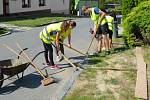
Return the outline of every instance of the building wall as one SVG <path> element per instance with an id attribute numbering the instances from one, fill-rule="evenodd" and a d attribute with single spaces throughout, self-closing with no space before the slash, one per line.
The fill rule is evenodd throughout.
<path id="1" fill-rule="evenodd" d="M 46 6 L 39 6 L 39 0 L 31 0 L 31 7 L 27 8 L 22 8 L 22 0 L 9 0 L 9 5 L 8 12 L 9 14 L 18 13 L 31 11 L 46 10 L 51 9 L 51 12 L 54 13 L 69 13 L 69 5 L 70 7 L 69 2 L 71 0 L 46 0 Z M 0 0 L 0 15 L 3 14 L 3 3 L 2 1 L 4 0 Z"/>
<path id="2" fill-rule="evenodd" d="M 3 0 L 0 0 L 0 15 L 3 15 Z"/>
<path id="3" fill-rule="evenodd" d="M 53 12 L 56 13 L 60 13 L 64 12 L 65 13 L 69 13 L 69 5 L 70 7 L 69 1 L 71 0 L 50 0 L 49 4 L 50 6 L 50 8 L 53 14 Z"/>
<path id="4" fill-rule="evenodd" d="M 46 6 L 39 6 L 39 0 L 31 0 L 31 7 L 27 8 L 22 8 L 22 0 L 9 0 L 9 12 L 10 14 L 15 13 L 25 12 L 32 11 L 41 10 L 45 10 L 50 9 L 49 4 L 48 2 L 52 0 L 47 0 L 46 1 Z M 53 0 L 54 1 L 56 0 Z"/>

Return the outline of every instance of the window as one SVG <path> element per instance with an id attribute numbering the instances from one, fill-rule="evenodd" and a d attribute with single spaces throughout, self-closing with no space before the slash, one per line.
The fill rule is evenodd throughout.
<path id="1" fill-rule="evenodd" d="M 22 6 L 23 8 L 27 8 L 31 7 L 31 0 L 22 0 Z"/>
<path id="2" fill-rule="evenodd" d="M 39 6 L 46 6 L 46 4 L 45 0 L 39 0 Z"/>

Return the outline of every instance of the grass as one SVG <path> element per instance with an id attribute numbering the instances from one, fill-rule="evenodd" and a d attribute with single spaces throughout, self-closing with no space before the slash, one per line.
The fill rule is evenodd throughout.
<path id="1" fill-rule="evenodd" d="M 5 33 L 8 32 L 8 29 L 2 28 L 0 28 L 0 35 Z"/>
<path id="2" fill-rule="evenodd" d="M 42 14 L 40 15 L 32 15 L 28 16 L 30 15 L 26 16 L 22 16 L 12 17 L 4 18 L 0 18 L 0 23 L 10 24 L 19 26 L 23 26 L 34 27 L 39 26 L 50 23 L 50 22 L 55 21 L 59 21 L 68 19 L 73 18 L 75 17 L 71 16 L 67 16 L 59 14 L 54 15 L 46 14 Z"/>
<path id="3" fill-rule="evenodd" d="M 118 85 L 119 83 L 118 79 L 116 78 L 109 78 L 111 79 L 106 79 L 104 80 L 106 84 Z"/>
<path id="4" fill-rule="evenodd" d="M 113 37 L 112 42 L 122 42 L 123 40 L 122 36 L 118 37 L 120 38 L 114 38 Z"/>
<path id="5" fill-rule="evenodd" d="M 135 69 L 135 66 L 134 61 L 135 57 L 133 51 L 133 49 L 129 49 L 124 47 L 116 47 L 112 52 L 111 50 L 111 55 L 104 55 L 102 54 L 90 56 L 90 59 L 89 64 L 86 70 L 83 70 L 83 71 L 79 76 L 69 93 L 62 99 L 65 100 L 138 100 L 138 99 L 134 97 L 134 93 L 136 77 L 136 71 L 119 71 L 103 70 L 101 69 L 113 68 L 117 68 L 117 64 L 119 64 L 121 68 L 126 69 L 131 69 L 129 68 Z"/>

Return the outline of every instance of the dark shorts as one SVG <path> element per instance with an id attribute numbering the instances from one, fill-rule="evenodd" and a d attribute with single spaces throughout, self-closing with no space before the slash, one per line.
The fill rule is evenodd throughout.
<path id="1" fill-rule="evenodd" d="M 112 39 L 113 31 L 108 29 L 109 38 Z"/>
<path id="2" fill-rule="evenodd" d="M 104 24 L 99 26 L 97 32 L 97 34 L 104 34 L 104 35 L 108 33 L 108 23 L 106 23 Z"/>

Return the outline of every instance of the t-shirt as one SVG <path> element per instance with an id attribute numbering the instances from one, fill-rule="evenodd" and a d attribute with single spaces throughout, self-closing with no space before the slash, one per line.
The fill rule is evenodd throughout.
<path id="1" fill-rule="evenodd" d="M 94 6 L 94 10 L 95 14 L 99 14 L 101 11 L 99 8 L 95 7 Z"/>

